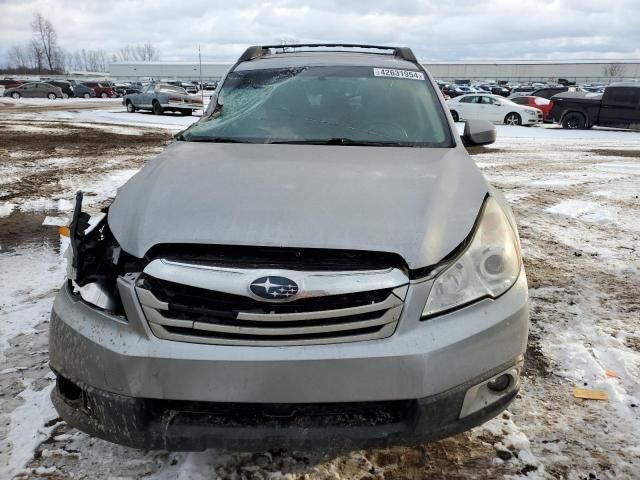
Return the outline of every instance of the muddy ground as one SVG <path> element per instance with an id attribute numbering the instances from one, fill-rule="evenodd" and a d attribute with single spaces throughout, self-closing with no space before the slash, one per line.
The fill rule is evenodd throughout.
<path id="1" fill-rule="evenodd" d="M 24 116 L 25 111 L 8 108 L 0 113 L 0 205 L 6 214 L 0 216 L 0 267 L 12 271 L 42 263 L 38 285 L 13 287 L 11 299 L 0 305 L 0 320 L 34 310 L 40 316 L 28 330 L 5 335 L 0 370 L 0 471 L 21 453 L 26 467 L 15 478 L 85 479 L 192 478 L 398 479 L 537 478 L 640 478 L 640 410 L 637 406 L 640 372 L 640 240 L 638 186 L 640 139 L 625 137 L 629 141 L 592 143 L 581 141 L 502 139 L 495 146 L 474 150 L 474 157 L 490 181 L 505 192 L 518 219 L 531 295 L 531 332 L 522 391 L 515 403 L 503 415 L 484 426 L 449 439 L 416 447 L 360 451 L 338 456 L 307 452 L 270 451 L 258 454 L 144 452 L 113 445 L 73 430 L 53 415 L 44 415 L 40 426 L 15 430 L 26 402 L 41 403 L 43 411 L 51 412 L 46 395 L 54 382 L 47 366 L 47 310 L 62 276 L 59 259 L 60 239 L 54 228 L 41 226 L 46 216 L 69 216 L 74 189 L 87 189 L 89 208 L 98 211 L 118 187 L 171 139 L 172 131 L 63 121 Z M 609 388 L 610 402 L 581 401 L 571 396 L 573 386 Z M 23 452 L 15 433 L 36 435 L 35 451 Z M 617 378 L 603 376 L 604 369 L 614 370 Z"/>

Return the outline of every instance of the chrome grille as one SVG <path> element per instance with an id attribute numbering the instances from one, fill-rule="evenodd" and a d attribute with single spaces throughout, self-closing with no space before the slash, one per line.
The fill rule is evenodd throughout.
<path id="1" fill-rule="evenodd" d="M 159 259 L 149 263 L 136 289 L 144 313 L 155 336 L 168 340 L 225 345 L 255 345 L 266 346 L 320 344 L 350 342 L 388 337 L 395 331 L 407 290 L 408 278 L 401 270 L 393 268 L 384 270 L 348 272 L 301 272 L 285 270 L 230 269 L 173 262 Z M 280 275 L 295 279 L 302 287 L 300 297 L 289 301 L 273 302 L 253 297 L 248 287 L 253 278 Z"/>

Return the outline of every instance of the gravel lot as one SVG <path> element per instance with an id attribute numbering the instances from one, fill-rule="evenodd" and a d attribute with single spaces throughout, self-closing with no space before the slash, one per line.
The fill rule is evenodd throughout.
<path id="1" fill-rule="evenodd" d="M 0 478 L 237 479 L 291 479 L 554 478 L 640 478 L 640 204 L 640 133 L 597 130 L 569 132 L 554 128 L 499 127 L 497 144 L 471 152 L 488 179 L 506 193 L 519 222 L 530 288 L 532 325 L 524 383 L 519 397 L 506 414 L 472 431 L 440 442 L 415 447 L 353 452 L 335 457 L 316 452 L 271 451 L 258 454 L 145 452 L 112 445 L 68 428 L 56 415 L 48 398 L 54 379 L 47 365 L 47 322 L 52 300 L 63 278 L 62 243 L 54 227 L 42 226 L 45 217 L 69 217 L 75 190 L 84 190 L 87 210 L 96 212 L 114 196 L 116 189 L 171 139 L 171 135 L 194 120 L 184 117 L 126 113 L 115 100 L 70 101 L 0 103 Z M 609 401 L 577 400 L 571 393 L 574 386 L 607 390 Z"/>

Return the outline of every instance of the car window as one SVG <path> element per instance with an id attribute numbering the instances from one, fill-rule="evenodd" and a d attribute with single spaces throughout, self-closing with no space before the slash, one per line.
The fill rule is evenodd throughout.
<path id="1" fill-rule="evenodd" d="M 631 104 L 636 105 L 640 103 L 640 88 L 628 87 L 609 87 L 605 92 L 605 102 L 613 104 Z"/>
<path id="2" fill-rule="evenodd" d="M 512 99 L 511 100 L 511 101 L 517 104 L 525 105 L 528 104 L 528 97 L 517 97 Z"/>
<path id="3" fill-rule="evenodd" d="M 155 90 L 155 91 L 167 93 L 182 93 L 182 94 L 186 93 L 185 89 L 181 87 L 170 85 L 160 84 L 162 85 L 156 85 Z"/>
<path id="4" fill-rule="evenodd" d="M 480 97 L 473 95 L 468 95 L 470 96 L 466 96 L 460 99 L 460 103 L 478 103 Z"/>
<path id="5" fill-rule="evenodd" d="M 481 98 L 481 102 L 479 103 L 486 104 L 492 104 L 494 103 L 494 99 L 492 97 L 484 96 L 482 97 Z"/>
<path id="6" fill-rule="evenodd" d="M 382 69 L 357 66 L 316 66 L 276 69 L 267 69 L 233 72 L 229 74 L 220 90 L 222 106 L 206 118 L 183 133 L 185 140 L 204 140 L 219 137 L 252 143 L 319 141 L 346 139 L 356 142 L 385 142 L 402 146 L 452 147 L 453 143 L 446 119 L 437 94 L 421 72 L 404 73 L 406 76 L 393 76 Z"/>

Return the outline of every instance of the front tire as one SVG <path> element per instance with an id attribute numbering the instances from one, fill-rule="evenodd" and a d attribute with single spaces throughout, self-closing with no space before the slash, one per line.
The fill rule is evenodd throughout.
<path id="1" fill-rule="evenodd" d="M 47 98 L 51 100 L 55 100 L 57 97 L 55 93 L 49 93 L 47 96 Z"/>
<path id="2" fill-rule="evenodd" d="M 576 113 L 569 113 L 563 118 L 562 123 L 562 127 L 565 129 L 584 129 L 586 123 L 584 118 L 582 114 Z"/>
<path id="3" fill-rule="evenodd" d="M 87 99 L 91 98 L 91 95 L 88 93 L 84 93 L 83 96 L 83 98 Z"/>
<path id="4" fill-rule="evenodd" d="M 455 111 L 451 111 L 452 119 L 453 117 L 454 122 L 458 122 L 459 120 L 459 116 L 457 112 Z"/>
<path id="5" fill-rule="evenodd" d="M 152 106 L 153 108 L 153 113 L 156 115 L 162 115 L 164 112 L 162 107 L 158 101 L 154 101 Z"/>
<path id="6" fill-rule="evenodd" d="M 17 92 L 13 92 L 12 95 L 11 95 L 14 100 L 16 100 L 20 99 L 21 96 L 20 93 Z"/>
<path id="7" fill-rule="evenodd" d="M 507 114 L 504 120 L 504 124 L 507 125 L 515 126 L 519 126 L 522 124 L 522 120 L 520 115 L 514 112 Z"/>
<path id="8" fill-rule="evenodd" d="M 101 98 L 106 98 L 109 96 L 104 92 L 100 94 Z"/>
<path id="9" fill-rule="evenodd" d="M 126 106 L 127 112 L 131 113 L 135 113 L 136 111 L 136 109 L 132 102 L 131 103 L 130 101 L 126 103 Z"/>

